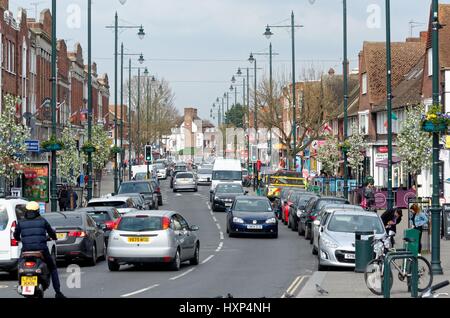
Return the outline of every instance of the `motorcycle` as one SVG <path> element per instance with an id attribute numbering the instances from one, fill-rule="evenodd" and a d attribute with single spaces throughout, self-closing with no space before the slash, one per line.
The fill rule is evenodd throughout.
<path id="1" fill-rule="evenodd" d="M 18 265 L 18 287 L 17 292 L 21 295 L 27 298 L 44 298 L 44 292 L 49 288 L 51 279 L 50 272 L 47 265 L 44 260 L 42 252 L 38 251 L 34 251 L 32 252 L 23 252 Z"/>

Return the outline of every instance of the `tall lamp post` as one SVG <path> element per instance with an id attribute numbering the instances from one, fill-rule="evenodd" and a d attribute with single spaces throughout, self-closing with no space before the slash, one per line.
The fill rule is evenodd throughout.
<path id="1" fill-rule="evenodd" d="M 52 0 L 52 57 L 51 61 L 52 67 L 52 101 L 51 105 L 52 109 L 52 136 L 56 138 L 57 131 L 56 130 L 56 122 L 57 90 L 56 80 L 57 78 L 56 70 L 57 58 L 57 49 L 56 26 L 56 22 L 57 16 L 56 12 L 57 8 L 56 4 L 56 0 Z M 57 172 L 57 164 L 56 151 L 52 149 L 51 164 L 51 211 L 56 212 L 57 210 L 57 188 L 56 184 Z"/>
<path id="2" fill-rule="evenodd" d="M 258 132 L 257 115 L 257 110 L 258 112 L 257 105 L 257 61 L 252 53 L 250 53 L 249 62 L 253 64 L 254 66 L 254 120 L 255 136 L 255 140 L 256 146 L 258 146 L 259 140 Z M 253 169 L 254 181 L 254 189 L 256 188 L 259 182 L 258 177 L 257 164 L 255 161 Z M 257 148 L 257 158 L 255 159 L 259 160 L 259 152 Z"/>
<path id="3" fill-rule="evenodd" d="M 295 22 L 294 12 L 292 10 L 291 17 L 291 25 L 267 25 L 265 35 L 269 40 L 273 33 L 271 32 L 271 28 L 291 28 L 292 55 L 292 79 L 293 111 L 293 123 L 292 128 L 293 150 L 293 166 L 295 170 L 296 155 L 297 153 L 297 137 L 296 132 L 297 128 L 296 105 L 297 101 L 296 100 L 296 90 L 295 55 L 295 29 L 303 27 L 303 25 L 296 25 Z"/>
<path id="4" fill-rule="evenodd" d="M 348 77 L 349 65 L 347 49 L 347 0 L 343 0 L 343 49 L 344 53 L 343 62 L 343 80 L 344 110 L 344 134 L 343 138 L 345 142 L 348 137 L 348 98 L 349 100 L 348 91 Z M 349 195 L 348 174 L 348 158 L 347 149 L 343 148 L 344 166 L 344 196 L 347 200 Z"/>
<path id="5" fill-rule="evenodd" d="M 439 141 L 439 132 L 433 132 L 433 192 L 432 196 L 431 221 L 432 237 L 431 260 L 432 273 L 435 275 L 442 275 L 443 273 L 440 258 L 440 225 L 441 209 L 439 199 L 440 193 L 439 170 L 440 166 L 439 155 L 440 150 Z M 442 26 L 439 21 L 439 4 L 438 0 L 432 0 L 432 60 L 433 70 L 432 75 L 433 105 L 440 105 L 440 75 L 439 46 L 439 30 Z"/>

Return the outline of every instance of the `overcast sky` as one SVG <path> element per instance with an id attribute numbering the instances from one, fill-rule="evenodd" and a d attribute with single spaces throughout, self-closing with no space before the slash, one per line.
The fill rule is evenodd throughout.
<path id="1" fill-rule="evenodd" d="M 93 61 L 97 62 L 99 73 L 108 73 L 111 85 L 111 103 L 114 103 L 114 32 L 104 26 L 113 25 L 115 10 L 119 15 L 120 25 L 143 25 L 147 34 L 144 40 L 140 41 L 135 30 L 129 29 L 119 34 L 129 53 L 143 53 L 151 73 L 170 82 L 175 95 L 175 106 L 182 112 L 184 107 L 198 107 L 200 118 L 209 119 L 209 111 L 215 99 L 228 90 L 231 78 L 238 68 L 251 66 L 247 60 L 250 52 L 268 52 L 269 41 L 262 35 L 266 25 L 286 25 L 290 23 L 290 15 L 293 10 L 297 23 L 305 26 L 296 30 L 296 47 L 297 73 L 299 77 L 303 68 L 313 65 L 316 69 L 326 71 L 332 67 L 342 74 L 342 0 L 127 0 L 124 6 L 118 0 L 93 0 Z M 349 46 L 349 56 L 352 68 L 357 67 L 357 57 L 364 41 L 385 41 L 384 0 L 348 0 Z M 77 41 L 81 43 L 86 55 L 87 49 L 87 11 L 86 0 L 58 0 L 58 38 L 67 39 L 70 50 Z M 427 23 L 431 0 L 392 0 L 391 4 L 392 18 L 392 41 L 402 41 L 410 35 L 410 22 Z M 290 76 L 291 61 L 291 41 L 289 29 L 273 29 L 272 45 L 278 56 L 274 57 L 274 72 L 279 76 Z M 10 0 L 10 8 L 16 16 L 18 7 L 27 8 L 29 17 L 35 17 L 35 7 L 32 3 L 37 3 L 38 12 L 46 8 L 51 8 L 51 0 Z M 258 73 L 259 78 L 266 75 L 268 68 L 268 57 L 258 56 L 259 66 L 265 68 Z M 427 25 L 419 25 L 412 30 L 416 37 L 420 30 L 425 30 Z M 77 7 L 81 14 L 81 23 L 77 22 Z M 450 0 L 445 0 L 440 3 L 450 3 Z"/>

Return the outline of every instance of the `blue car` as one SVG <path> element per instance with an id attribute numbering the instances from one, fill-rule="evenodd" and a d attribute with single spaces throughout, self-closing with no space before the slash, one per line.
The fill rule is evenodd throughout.
<path id="1" fill-rule="evenodd" d="M 253 235 L 266 235 L 274 238 L 278 238 L 278 221 L 274 212 L 270 201 L 266 197 L 246 196 L 238 196 L 235 200 L 231 208 L 227 210 L 227 232 L 230 238 L 240 234 Z"/>

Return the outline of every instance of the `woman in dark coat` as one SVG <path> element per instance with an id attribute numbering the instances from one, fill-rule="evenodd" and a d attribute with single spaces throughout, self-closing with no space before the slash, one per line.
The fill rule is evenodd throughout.
<path id="1" fill-rule="evenodd" d="M 391 209 L 387 209 L 381 216 L 381 218 L 388 234 L 392 231 L 395 235 L 397 231 L 397 227 L 395 226 L 401 222 L 402 218 L 402 209 L 398 208 L 395 208 Z M 391 237 L 391 246 L 393 247 L 395 243 L 394 239 L 395 238 Z"/>

